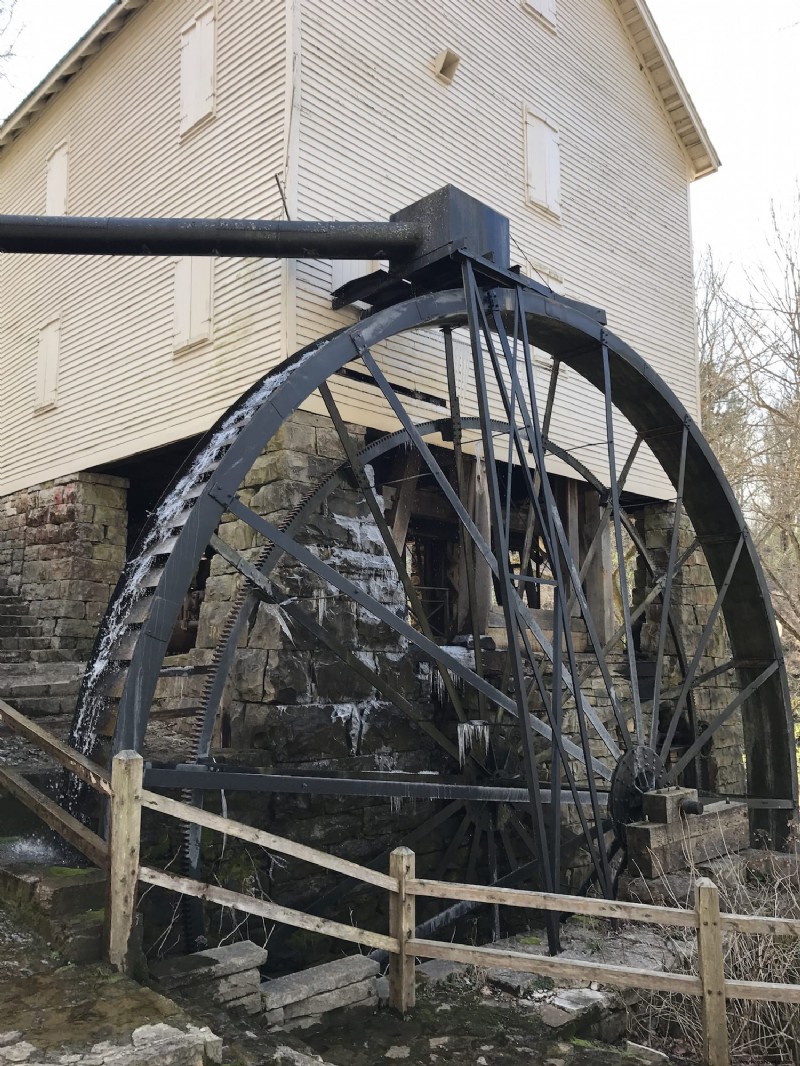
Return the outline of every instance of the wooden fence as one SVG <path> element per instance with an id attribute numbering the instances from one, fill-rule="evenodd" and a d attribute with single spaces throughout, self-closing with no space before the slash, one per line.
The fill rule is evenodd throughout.
<path id="1" fill-rule="evenodd" d="M 121 752 L 113 759 L 111 775 L 63 744 L 0 700 L 0 720 L 35 742 L 61 764 L 110 800 L 109 840 L 107 844 L 16 773 L 0 767 L 0 786 L 11 792 L 92 861 L 109 871 L 107 946 L 110 964 L 127 973 L 132 965 L 131 940 L 135 917 L 137 885 L 140 881 L 278 922 L 390 953 L 390 1002 L 405 1014 L 415 1003 L 415 958 L 439 958 L 486 968 L 498 967 L 552 978 L 594 982 L 613 987 L 651 990 L 702 997 L 704 1061 L 708 1066 L 730 1066 L 726 1018 L 726 999 L 769 1000 L 800 1004 L 800 986 L 725 979 L 723 933 L 729 931 L 757 935 L 800 936 L 800 920 L 720 913 L 719 891 L 710 879 L 697 880 L 694 910 L 513 889 L 443 882 L 416 877 L 414 852 L 402 847 L 391 853 L 388 875 L 143 789 L 143 759 L 136 752 Z M 361 929 L 140 864 L 141 808 L 205 827 L 354 879 L 389 893 L 389 935 Z M 697 930 L 698 976 L 459 944 L 415 938 L 416 897 L 478 902 Z"/>

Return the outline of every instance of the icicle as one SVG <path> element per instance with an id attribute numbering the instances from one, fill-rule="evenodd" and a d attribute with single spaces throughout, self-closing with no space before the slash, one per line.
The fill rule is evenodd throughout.
<path id="1" fill-rule="evenodd" d="M 484 756 L 488 753 L 489 733 L 489 722 L 482 720 L 475 720 L 464 722 L 459 722 L 457 727 L 459 759 L 460 764 L 463 768 L 466 756 L 474 747 L 482 747 Z"/>

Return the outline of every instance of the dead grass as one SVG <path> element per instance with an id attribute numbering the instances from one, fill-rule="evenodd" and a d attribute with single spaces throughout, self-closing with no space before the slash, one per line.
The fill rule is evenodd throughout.
<path id="1" fill-rule="evenodd" d="M 800 919 L 800 885 L 797 869 L 776 853 L 762 852 L 757 869 L 737 855 L 727 856 L 713 876 L 719 888 L 721 910 L 733 913 Z M 773 1063 L 800 1064 L 800 1009 L 792 1004 L 728 1000 L 728 1028 L 732 1061 L 743 1064 Z M 630 1018 L 631 1037 L 652 1045 L 655 1037 L 671 1042 L 675 1052 L 701 1062 L 702 1021 L 699 998 L 644 992 Z M 729 932 L 724 934 L 725 970 L 727 979 L 792 984 L 800 983 L 800 937 L 744 934 Z M 695 931 L 674 929 L 668 933 L 677 957 L 677 971 L 698 975 Z M 661 877 L 663 890 L 668 894 L 669 878 Z M 672 898 L 676 906 L 685 906 L 687 901 Z"/>

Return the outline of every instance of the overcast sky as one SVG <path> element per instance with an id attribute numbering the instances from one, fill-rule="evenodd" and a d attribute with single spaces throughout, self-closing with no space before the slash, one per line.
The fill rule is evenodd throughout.
<path id="1" fill-rule="evenodd" d="M 709 243 L 720 260 L 747 263 L 761 255 L 772 200 L 787 213 L 797 193 L 800 158 L 800 6 L 799 0 L 761 0 L 757 6 L 749 0 L 649 0 L 650 7 L 722 160 L 721 172 L 694 184 L 692 198 L 695 244 L 698 249 Z M 108 0 L 18 0 L 16 55 L 8 67 L 8 79 L 0 84 L 0 117 L 9 113 L 108 6 Z"/>

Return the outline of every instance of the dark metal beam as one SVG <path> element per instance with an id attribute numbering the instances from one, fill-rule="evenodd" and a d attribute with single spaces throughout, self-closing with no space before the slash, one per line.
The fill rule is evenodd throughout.
<path id="1" fill-rule="evenodd" d="M 305 222 L 258 220 L 180 218 L 136 218 L 0 215 L 0 252 L 76 255 L 171 255 L 349 259 L 381 259 L 415 252 L 422 239 L 420 228 L 406 222 Z"/>
<path id="2" fill-rule="evenodd" d="M 527 788 L 472 786 L 433 781 L 427 782 L 362 778 L 348 778 L 288 775 L 230 770 L 218 770 L 194 764 L 183 764 L 171 769 L 149 767 L 145 769 L 144 782 L 146 788 L 173 789 L 251 791 L 317 795 L 342 795 L 446 800 L 461 799 L 481 802 L 527 804 L 529 797 Z M 577 798 L 570 792 L 562 795 L 562 803 L 589 802 L 589 793 L 577 792 Z M 542 789 L 542 802 L 550 803 L 550 790 Z"/>

